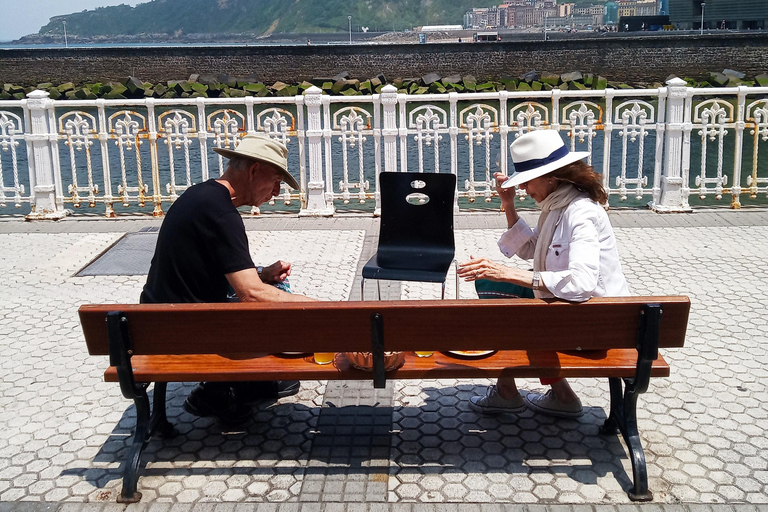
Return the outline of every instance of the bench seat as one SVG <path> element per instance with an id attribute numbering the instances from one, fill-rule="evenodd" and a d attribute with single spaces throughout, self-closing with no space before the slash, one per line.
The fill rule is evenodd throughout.
<path id="1" fill-rule="evenodd" d="M 444 379 L 496 378 L 502 375 L 523 378 L 609 377 L 626 378 L 635 377 L 638 355 L 635 349 L 616 349 L 604 351 L 555 352 L 545 351 L 502 351 L 480 358 L 464 358 L 437 352 L 432 357 L 422 358 L 407 352 L 403 367 L 386 373 L 387 379 Z M 256 374 L 262 380 L 369 380 L 372 373 L 353 368 L 342 354 L 337 354 L 334 364 L 320 365 L 313 362 L 311 356 L 303 357 L 264 354 L 222 355 L 214 354 L 206 355 L 135 356 L 131 359 L 134 377 L 137 382 L 195 382 L 203 380 L 214 381 L 253 381 Z M 653 363 L 650 377 L 669 377 L 670 367 L 660 355 Z M 107 382 L 119 382 L 116 367 L 110 367 L 104 374 Z"/>

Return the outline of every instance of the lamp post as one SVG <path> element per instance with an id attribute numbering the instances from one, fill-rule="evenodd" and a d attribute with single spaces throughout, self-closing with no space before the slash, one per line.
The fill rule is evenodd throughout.
<path id="1" fill-rule="evenodd" d="M 349 30 L 349 44 L 352 44 L 351 27 L 351 22 L 352 16 L 350 15 L 348 16 Z"/>
<path id="2" fill-rule="evenodd" d="M 544 31 L 543 29 L 544 35 L 544 41 L 547 41 L 547 18 L 548 14 L 549 13 L 545 12 L 544 17 Z"/>
<path id="3" fill-rule="evenodd" d="M 65 47 L 69 48 L 68 47 L 68 44 L 66 26 L 66 21 L 63 21 L 63 26 L 65 41 Z"/>
<path id="4" fill-rule="evenodd" d="M 704 23 L 705 3 L 706 2 L 702 2 L 701 5 L 701 18 L 700 35 L 703 35 Z"/>

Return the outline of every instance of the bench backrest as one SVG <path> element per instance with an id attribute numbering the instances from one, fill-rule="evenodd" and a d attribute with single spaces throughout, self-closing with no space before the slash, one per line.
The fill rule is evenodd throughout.
<path id="1" fill-rule="evenodd" d="M 636 347 L 643 305 L 660 304 L 662 311 L 659 332 L 659 347 L 683 347 L 690 304 L 686 296 L 645 297 L 597 298 L 580 304 L 536 299 L 351 302 L 180 304 L 109 304 L 80 306 L 79 313 L 89 353 L 95 355 L 109 355 L 106 315 L 112 311 L 123 311 L 129 328 L 133 354 L 230 354 L 264 352 L 371 351 L 372 315 L 380 314 L 385 349 L 392 351 L 430 350 L 596 350 Z"/>

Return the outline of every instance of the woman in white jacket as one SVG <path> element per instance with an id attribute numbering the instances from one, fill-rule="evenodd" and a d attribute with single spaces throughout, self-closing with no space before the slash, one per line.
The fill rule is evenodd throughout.
<path id="1" fill-rule="evenodd" d="M 507 258 L 516 255 L 524 259 L 533 259 L 533 271 L 512 268 L 485 258 L 471 259 L 460 266 L 459 276 L 469 281 L 487 280 L 514 285 L 518 296 L 534 296 L 538 298 L 557 298 L 576 302 L 585 301 L 592 297 L 629 295 L 629 290 L 619 262 L 615 239 L 607 214 L 601 204 L 607 203 L 607 195 L 601 183 L 600 175 L 582 160 L 590 154 L 585 152 L 569 152 L 558 132 L 550 130 L 539 130 L 520 136 L 509 148 L 516 171 L 509 177 L 496 172 L 497 190 L 507 217 L 508 229 L 497 242 L 501 251 Z M 519 392 L 513 378 L 501 378 L 483 395 L 471 398 L 470 406 L 481 413 L 521 412 L 527 408 L 546 414 L 562 417 L 576 417 L 582 415 L 582 407 L 579 399 L 565 379 L 541 379 L 542 384 L 551 385 L 551 390 L 544 394 L 528 393 L 524 398 Z M 536 228 L 531 228 L 515 211 L 515 190 L 518 186 L 534 199 L 542 211 Z"/>

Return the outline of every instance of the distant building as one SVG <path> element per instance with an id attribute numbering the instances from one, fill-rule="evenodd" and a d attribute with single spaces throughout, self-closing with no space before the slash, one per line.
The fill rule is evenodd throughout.
<path id="1" fill-rule="evenodd" d="M 422 26 L 420 30 L 422 32 L 427 32 L 448 31 L 455 31 L 463 29 L 462 25 L 434 25 L 432 26 Z"/>
<path id="2" fill-rule="evenodd" d="M 605 5 L 605 10 L 604 23 L 612 25 L 618 23 L 618 5 L 616 1 L 608 0 Z"/>
<path id="3" fill-rule="evenodd" d="M 702 10 L 704 15 L 704 29 L 720 29 L 724 26 L 728 29 L 751 30 L 764 29 L 768 28 L 768 0 L 668 0 L 670 20 L 675 28 L 686 29 L 701 29 Z"/>

